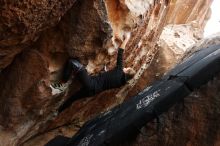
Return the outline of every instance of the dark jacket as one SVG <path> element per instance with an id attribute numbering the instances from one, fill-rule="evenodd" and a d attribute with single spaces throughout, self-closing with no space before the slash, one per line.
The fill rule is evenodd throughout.
<path id="1" fill-rule="evenodd" d="M 116 88 L 120 87 L 126 83 L 126 77 L 124 72 L 123 71 L 123 49 L 119 48 L 118 51 L 117 62 L 116 67 L 112 70 L 102 73 L 96 76 L 91 76 L 91 85 L 88 90 L 91 92 L 93 92 L 95 94 L 102 92 L 102 91 L 114 88 Z"/>

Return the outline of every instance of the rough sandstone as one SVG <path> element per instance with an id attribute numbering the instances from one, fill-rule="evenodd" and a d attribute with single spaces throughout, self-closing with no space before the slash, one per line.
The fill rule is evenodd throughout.
<path id="1" fill-rule="evenodd" d="M 84 122 L 118 104 L 135 94 L 161 76 L 175 64 L 183 53 L 183 50 L 178 56 L 174 50 L 168 44 L 165 39 L 160 39 L 165 42 L 160 47 L 158 41 L 164 28 L 169 23 L 168 27 L 174 25 L 178 28 L 182 26 L 186 26 L 187 30 L 193 34 L 187 43 L 194 41 L 192 44 L 201 38 L 203 29 L 210 14 L 209 8 L 212 1 L 210 0 L 187 1 L 179 0 L 174 1 L 166 0 L 138 0 L 134 1 L 130 0 L 82 0 L 78 1 L 72 0 L 59 1 L 55 0 L 46 1 L 42 0 L 38 1 L 29 0 L 11 1 L 2 0 L 0 3 L 0 9 L 1 13 L 0 18 L 0 84 L 0 145 L 5 146 L 10 145 L 43 145 L 54 136 L 61 133 L 70 136 L 75 133 Z M 59 82 L 61 75 L 63 65 L 69 57 L 77 57 L 86 67 L 90 74 L 98 74 L 106 64 L 108 70 L 114 67 L 116 58 L 114 42 L 112 41 L 116 33 L 120 36 L 127 31 L 131 32 L 131 38 L 125 52 L 125 66 L 132 66 L 137 72 L 136 76 L 130 83 L 123 87 L 104 92 L 94 97 L 77 101 L 65 112 L 55 118 L 54 113 L 61 103 L 79 88 L 80 84 L 74 79 L 68 89 L 64 93 L 55 94 L 50 87 L 50 83 Z M 181 135 L 175 135 L 175 129 L 173 129 L 173 139 L 181 138 Z M 169 118 L 167 124 L 173 123 Z M 67 129 L 64 125 L 70 125 Z M 199 131 L 200 127 L 194 128 Z M 199 115 L 198 118 L 205 118 Z M 183 117 L 183 121 L 188 119 Z M 186 133 L 190 138 L 190 133 Z"/>

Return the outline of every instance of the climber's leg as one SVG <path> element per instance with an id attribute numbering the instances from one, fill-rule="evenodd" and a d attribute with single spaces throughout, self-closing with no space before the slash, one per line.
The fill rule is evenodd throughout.
<path id="1" fill-rule="evenodd" d="M 63 72 L 63 82 L 67 82 L 72 74 L 77 73 L 83 68 L 83 65 L 78 61 L 74 59 L 69 59 L 65 65 Z"/>
<path id="2" fill-rule="evenodd" d="M 70 60 L 68 60 L 65 65 L 63 71 L 63 76 L 62 80 L 63 82 L 67 82 L 69 79 L 72 73 L 72 68 Z"/>
<path id="3" fill-rule="evenodd" d="M 90 75 L 88 75 L 88 73 L 86 69 L 84 68 L 80 70 L 77 75 L 77 79 L 81 82 L 82 86 L 87 89 L 92 89 L 93 87 L 93 80 L 92 80 Z"/>

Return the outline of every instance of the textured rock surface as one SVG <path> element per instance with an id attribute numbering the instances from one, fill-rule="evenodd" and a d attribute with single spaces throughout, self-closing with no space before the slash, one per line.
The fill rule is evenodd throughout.
<path id="1" fill-rule="evenodd" d="M 160 0 L 139 0 L 135 1 L 129 0 L 92 0 L 88 1 L 84 0 L 77 1 L 73 0 L 58 1 L 54 0 L 50 1 L 34 1 L 30 0 L 10 1 L 1 0 L 0 3 L 0 9 L 1 13 L 0 20 L 0 67 L 1 71 L 0 76 L 0 145 L 21 145 L 32 137 L 58 127 L 72 123 L 73 132 L 65 128 L 61 128 L 61 132 L 65 135 L 72 135 L 79 126 L 89 119 L 102 112 L 120 103 L 126 98 L 136 93 L 160 76 L 175 64 L 177 60 L 175 53 L 169 49 L 162 49 L 156 45 L 165 24 L 189 23 L 193 20 L 193 27 L 202 30 L 208 16 L 211 0 L 187 1 L 178 0 L 176 1 Z M 81 62 L 85 65 L 89 73 L 96 74 L 103 70 L 105 64 L 109 70 L 114 67 L 116 58 L 113 39 L 117 33 L 121 37 L 125 31 L 131 32 L 131 38 L 125 52 L 125 66 L 132 66 L 137 72 L 135 78 L 127 85 L 119 89 L 115 89 L 104 92 L 94 97 L 77 101 L 66 111 L 56 117 L 52 116 L 60 104 L 80 87 L 79 83 L 74 79 L 71 85 L 65 92 L 58 94 L 53 94 L 50 84 L 60 80 L 63 65 L 69 56 L 79 58 Z M 58 132 L 50 132 L 49 135 L 45 134 L 44 141 L 38 143 L 34 139 L 25 145 L 42 145 L 50 139 L 54 135 L 58 134 L 60 130 L 55 130 Z"/>
<path id="2" fill-rule="evenodd" d="M 182 1 L 184 0 L 172 0 L 168 2 L 170 2 L 170 5 L 167 19 L 167 23 L 170 24 L 181 24 L 190 23 L 193 21 L 196 23 L 195 27 L 201 30 L 203 30 L 204 27 L 206 23 L 203 22 L 206 22 L 208 17 L 210 17 L 211 12 L 209 8 L 212 1 L 208 0 L 200 0 L 194 1 L 188 0 Z"/>
<path id="3" fill-rule="evenodd" d="M 178 55 L 180 55 L 181 56 L 183 54 L 200 39 L 201 39 L 200 37 L 196 37 L 196 33 L 197 33 L 195 29 L 192 25 L 188 24 L 180 24 L 178 25 L 167 25 L 164 29 L 160 37 L 160 39 L 158 43 L 159 45 L 160 46 L 164 48 L 169 48 Z"/>
<path id="4" fill-rule="evenodd" d="M 34 42 L 39 36 L 42 31 L 48 28 L 57 24 L 61 18 L 65 13 L 73 4 L 76 0 L 63 0 L 65 1 L 51 0 L 47 1 L 43 0 L 38 1 L 32 0 L 8 1 L 6 0 L 0 0 L 0 12 L 1 10 L 0 17 L 0 50 L 1 54 L 0 59 L 0 68 L 4 68 L 11 63 L 15 55 L 19 53 L 22 49 L 26 48 Z"/>

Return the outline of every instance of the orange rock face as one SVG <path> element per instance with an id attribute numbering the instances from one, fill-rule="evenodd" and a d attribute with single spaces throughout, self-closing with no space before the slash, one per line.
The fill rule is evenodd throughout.
<path id="1" fill-rule="evenodd" d="M 42 0 L 38 1 L 32 0 L 10 1 L 1 0 L 0 3 L 1 14 L 0 15 L 0 49 L 1 55 L 0 62 L 0 68 L 4 68 L 11 63 L 15 55 L 21 52 L 25 48 L 31 48 L 28 46 L 33 45 L 33 42 L 37 40 L 41 32 L 46 29 L 55 26 L 59 22 L 61 18 L 66 12 L 73 4 L 76 0 L 65 0 L 61 2 L 57 0 L 53 0 L 45 1 Z"/>
<path id="2" fill-rule="evenodd" d="M 211 0 L 200 0 L 195 2 L 191 0 L 186 1 L 152 0 L 139 0 L 135 1 L 129 0 L 77 0 L 69 0 L 59 1 L 55 0 L 45 1 L 41 0 L 37 1 L 30 0 L 10 1 L 1 0 L 0 5 L 0 80 L 0 145 L 6 146 L 9 145 L 43 145 L 52 137 L 44 135 L 46 138 L 39 144 L 32 138 L 36 135 L 41 134 L 61 126 L 71 123 L 76 130 L 75 125 L 81 126 L 84 122 L 98 114 L 122 102 L 127 98 L 135 94 L 159 77 L 176 63 L 175 53 L 170 50 L 164 50 L 157 46 L 157 42 L 165 25 L 170 24 L 188 23 L 195 20 L 195 27 L 202 30 L 208 16 Z M 64 100 L 71 96 L 81 85 L 75 78 L 70 85 L 63 93 L 54 92 L 50 85 L 55 82 L 59 82 L 64 64 L 69 57 L 77 57 L 85 66 L 90 74 L 97 74 L 102 70 L 105 65 L 109 70 L 115 66 L 116 59 L 114 38 L 116 35 L 121 36 L 126 32 L 131 32 L 131 38 L 126 48 L 124 56 L 125 66 L 132 66 L 137 72 L 135 78 L 122 88 L 106 91 L 94 97 L 77 101 L 67 110 L 63 113 L 55 117 L 54 113 Z M 63 134 L 72 134 L 76 131 L 70 132 L 64 130 Z M 156 59 L 154 59 L 156 53 Z"/>
<path id="3" fill-rule="evenodd" d="M 193 21 L 194 21 L 197 23 L 197 27 L 203 30 L 204 27 L 206 23 L 205 23 L 208 19 L 206 18 L 210 17 L 210 12 L 211 12 L 209 8 L 211 4 L 212 0 L 200 0 L 194 1 L 188 0 L 182 1 L 184 0 L 171 0 L 170 2 L 168 15 L 167 22 L 169 24 L 182 24 L 189 23 Z"/>

